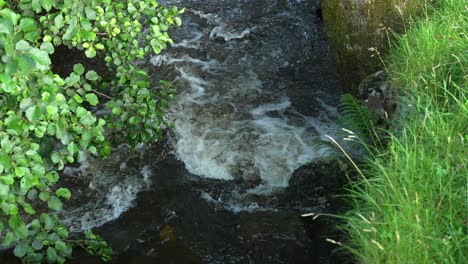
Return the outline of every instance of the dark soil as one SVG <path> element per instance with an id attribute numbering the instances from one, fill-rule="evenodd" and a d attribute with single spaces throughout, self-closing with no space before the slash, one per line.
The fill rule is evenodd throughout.
<path id="1" fill-rule="evenodd" d="M 75 48 L 70 49 L 70 48 L 64 45 L 62 45 L 55 48 L 55 52 L 51 55 L 52 65 L 52 72 L 59 74 L 63 78 L 68 77 L 73 71 L 73 65 L 80 63 L 85 67 L 86 71 L 93 70 L 97 72 L 105 81 L 111 80 L 113 76 L 113 72 L 109 69 L 104 60 L 104 54 L 98 54 L 95 58 L 90 59 L 85 56 L 84 50 L 79 50 Z"/>

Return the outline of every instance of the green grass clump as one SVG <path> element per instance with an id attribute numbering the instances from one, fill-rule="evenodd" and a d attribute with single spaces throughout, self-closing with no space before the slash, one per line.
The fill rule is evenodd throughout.
<path id="1" fill-rule="evenodd" d="M 351 189 L 354 209 L 348 212 L 344 228 L 350 236 L 347 247 L 360 263 L 466 263 L 468 256 L 468 237 L 467 233 L 468 215 L 467 205 L 468 171 L 467 167 L 468 147 L 468 121 L 467 76 L 465 67 L 468 63 L 468 14 L 468 9 L 464 0 L 447 0 L 439 2 L 437 9 L 431 10 L 430 15 L 415 23 L 405 35 L 399 37 L 396 43 L 391 49 L 387 60 L 389 72 L 396 87 L 400 89 L 402 100 L 388 147 L 371 158 L 364 171 L 367 180 L 355 183 Z"/>

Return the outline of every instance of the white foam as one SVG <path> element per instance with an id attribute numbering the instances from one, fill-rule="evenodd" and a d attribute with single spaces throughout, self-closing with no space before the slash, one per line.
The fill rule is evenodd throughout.
<path id="1" fill-rule="evenodd" d="M 179 41 L 180 45 L 175 45 L 172 50 L 164 55 L 153 58 L 153 64 L 171 66 L 178 75 L 173 82 L 180 90 L 175 103 L 170 112 L 169 119 L 175 124 L 172 141 L 177 156 L 191 173 L 204 177 L 229 180 L 237 178 L 253 179 L 260 178 L 263 182 L 263 188 L 254 190 L 260 193 L 287 186 L 292 173 L 299 167 L 322 155 L 323 151 L 314 142 L 336 128 L 330 122 L 337 110 L 320 101 L 313 102 L 320 105 L 324 111 L 313 117 L 304 115 L 296 111 L 286 93 L 284 86 L 274 84 L 264 76 L 272 77 L 271 72 L 277 71 L 277 65 L 286 65 L 290 63 L 282 58 L 288 57 L 288 51 L 277 48 L 265 53 L 260 49 L 251 52 L 245 48 L 251 40 L 245 38 L 250 34 L 255 27 L 238 30 L 219 16 L 191 10 L 192 13 L 206 20 L 210 29 L 202 32 L 210 32 L 207 39 L 202 33 L 191 34 L 186 40 Z M 184 49 L 190 43 L 199 43 L 201 51 L 187 53 Z M 201 26 L 188 23 L 188 28 L 200 33 Z M 226 43 L 209 41 L 222 38 Z M 246 39 L 241 41 L 228 43 L 234 39 Z M 270 71 L 264 75 L 263 69 Z"/>
<path id="2" fill-rule="evenodd" d="M 220 19 L 218 15 L 209 13 L 207 14 L 200 10 L 188 10 L 201 18 L 206 19 L 209 23 L 213 24 L 220 23 Z"/>
<path id="3" fill-rule="evenodd" d="M 290 107 L 291 105 L 289 98 L 285 97 L 284 96 L 279 103 L 269 103 L 261 105 L 251 110 L 250 109 L 250 113 L 254 116 L 254 118 L 264 117 L 267 112 L 276 111 L 283 111 Z"/>
<path id="4" fill-rule="evenodd" d="M 201 45 L 200 44 L 200 40 L 203 38 L 204 34 L 200 32 L 193 32 L 193 38 L 189 39 L 185 39 L 177 43 L 172 44 L 172 47 L 175 48 L 184 48 L 195 49 L 199 49 Z"/>
<path id="5" fill-rule="evenodd" d="M 86 190 L 81 190 L 89 193 L 85 196 L 88 197 L 84 204 L 77 204 L 63 211 L 62 214 L 63 222 L 69 226 L 72 231 L 81 231 L 93 228 L 118 218 L 121 214 L 133 206 L 139 192 L 148 188 L 151 186 L 151 169 L 147 166 L 143 166 L 140 172 L 135 171 L 133 166 L 130 168 L 127 161 L 131 157 L 138 154 L 130 151 L 128 147 L 123 145 L 114 150 L 112 156 L 108 159 L 104 161 L 96 160 L 91 160 L 84 164 L 79 168 L 68 168 L 66 173 L 73 175 L 79 175 L 85 179 L 90 180 Z"/>
<path id="6" fill-rule="evenodd" d="M 250 35 L 251 31 L 250 29 L 246 29 L 241 32 L 235 32 L 227 30 L 224 25 L 222 25 L 214 28 L 209 35 L 210 39 L 216 39 L 220 38 L 224 39 L 225 42 L 228 42 L 232 40 L 241 39 L 245 37 Z"/>
<path id="7" fill-rule="evenodd" d="M 185 80 L 189 83 L 193 93 L 192 96 L 194 99 L 203 95 L 205 91 L 205 87 L 209 85 L 209 83 L 200 78 L 197 77 L 193 75 L 189 75 L 183 68 L 176 68 L 177 70 L 180 74 L 180 78 Z"/>
<path id="8" fill-rule="evenodd" d="M 193 58 L 185 55 L 179 58 L 169 57 L 171 56 L 165 55 L 156 55 L 158 56 L 153 56 L 150 60 L 153 65 L 158 66 L 165 65 L 169 65 L 185 63 L 200 65 L 202 70 L 205 71 L 214 72 L 214 70 L 220 68 L 221 66 L 218 61 L 214 60 L 205 61 L 203 60 Z M 186 72 L 185 75 L 187 75 Z"/>
<path id="9" fill-rule="evenodd" d="M 217 207 L 220 208 L 224 209 L 236 214 L 238 213 L 258 211 L 269 211 L 274 210 L 273 208 L 261 207 L 255 202 L 251 202 L 243 203 L 239 201 L 229 200 L 231 201 L 223 201 L 221 198 L 215 199 L 208 193 L 206 192 L 202 192 L 201 194 L 201 198 Z"/>

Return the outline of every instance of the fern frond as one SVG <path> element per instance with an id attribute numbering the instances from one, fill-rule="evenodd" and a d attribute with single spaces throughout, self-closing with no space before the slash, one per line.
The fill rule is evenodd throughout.
<path id="1" fill-rule="evenodd" d="M 341 96 L 340 111 L 342 117 L 338 121 L 338 123 L 358 136 L 361 142 L 366 145 L 365 147 L 366 149 L 373 148 L 378 148 L 381 144 L 379 137 L 377 135 L 374 125 L 377 118 L 367 107 L 363 105 L 360 101 L 350 94 L 345 94 Z"/>

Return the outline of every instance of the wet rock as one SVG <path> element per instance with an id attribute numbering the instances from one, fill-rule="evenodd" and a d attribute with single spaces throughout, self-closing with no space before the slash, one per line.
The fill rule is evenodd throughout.
<path id="1" fill-rule="evenodd" d="M 359 91 L 358 98 L 364 102 L 366 106 L 382 120 L 387 119 L 395 111 L 396 107 L 395 89 L 392 84 L 388 75 L 385 71 L 379 71 L 375 73 L 368 76 L 359 86 L 358 91 Z"/>
<path id="2" fill-rule="evenodd" d="M 290 180 L 289 185 L 285 191 L 286 200 L 295 201 L 305 206 L 318 206 L 325 208 L 330 205 L 328 201 L 334 199 L 333 196 L 341 192 L 343 184 L 347 183 L 348 179 L 347 165 L 339 160 L 318 160 L 306 165 L 302 166 L 294 172 Z"/>
<path id="3" fill-rule="evenodd" d="M 255 259 L 255 263 L 314 263 L 315 258 L 311 252 L 314 246 L 314 242 L 310 240 L 309 236 L 299 215 L 293 215 L 289 213 L 256 212 L 251 214 L 243 214 L 241 217 L 241 223 L 238 228 L 239 236 L 242 241 L 243 248 L 245 248 L 251 260 Z M 268 246 L 270 243 L 275 245 L 274 247 Z"/>

